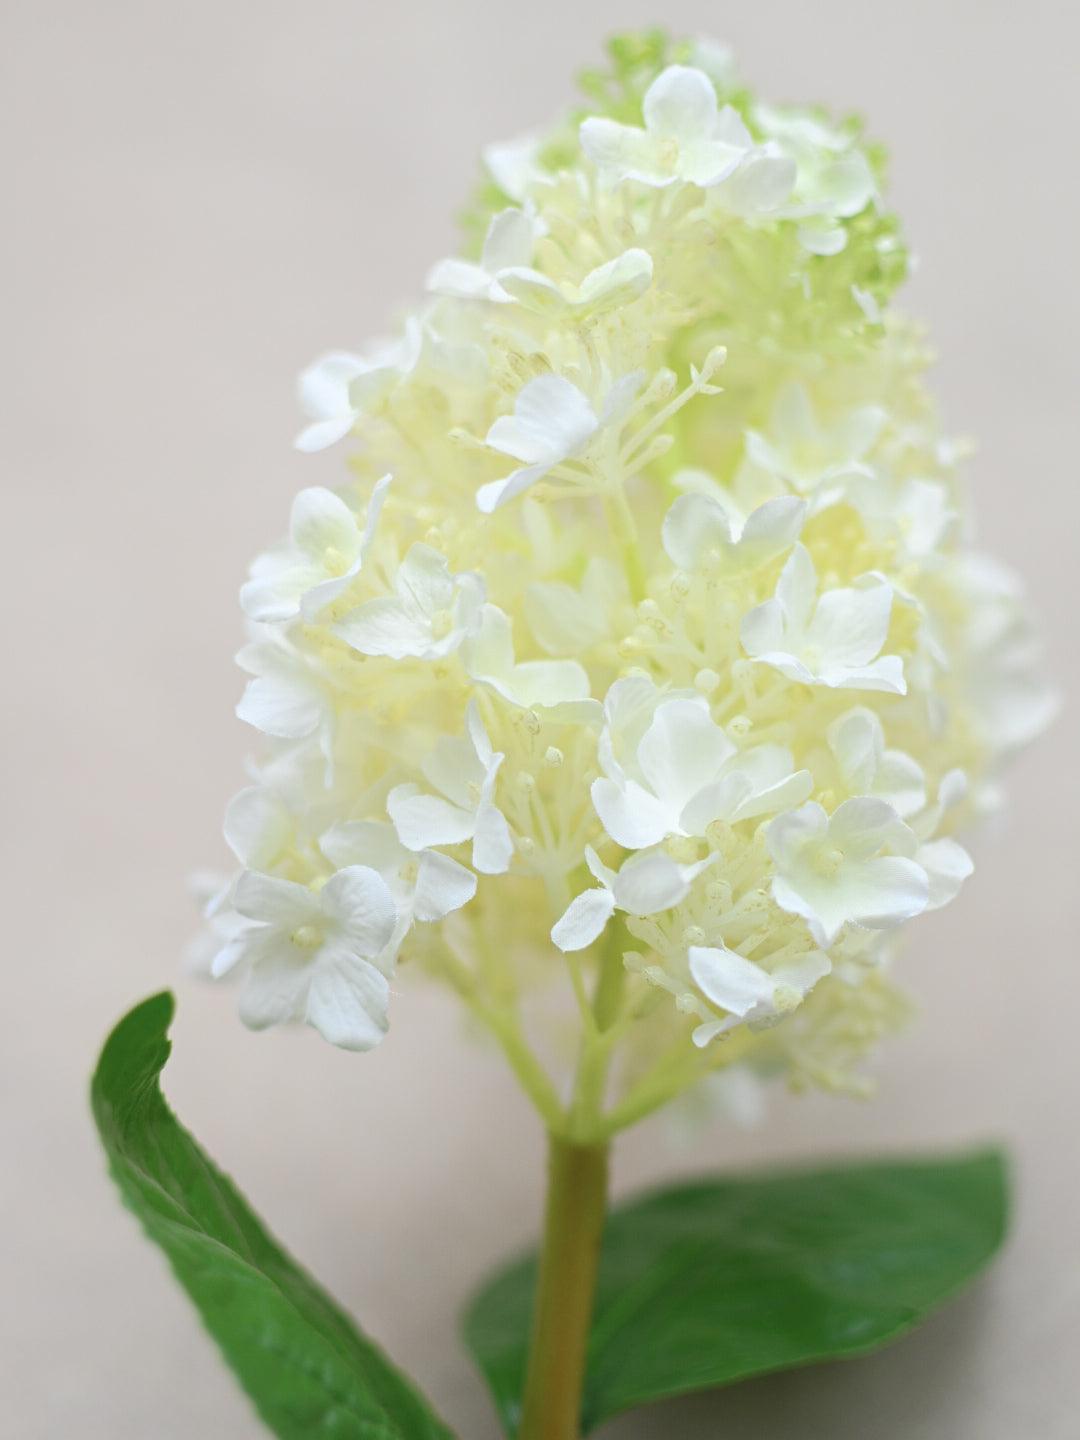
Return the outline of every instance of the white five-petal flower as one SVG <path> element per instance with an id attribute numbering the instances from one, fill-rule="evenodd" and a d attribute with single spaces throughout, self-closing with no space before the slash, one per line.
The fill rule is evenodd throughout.
<path id="1" fill-rule="evenodd" d="M 324 855 L 338 870 L 353 866 L 368 866 L 383 878 L 395 903 L 397 918 L 393 933 L 377 959 L 384 968 L 395 959 L 405 937 L 415 922 L 434 923 L 466 905 L 476 894 L 477 880 L 473 872 L 449 857 L 433 850 L 411 851 L 401 843 L 393 826 L 385 821 L 344 821 L 323 835 L 318 843 Z"/>
<path id="2" fill-rule="evenodd" d="M 907 819 L 922 809 L 926 802 L 925 777 L 921 768 L 910 756 L 899 750 L 886 748 L 883 727 L 879 716 L 869 708 L 860 706 L 847 711 L 831 724 L 827 733 L 827 740 L 849 794 L 874 796 L 891 804 L 903 820 Z"/>
<path id="3" fill-rule="evenodd" d="M 598 415 L 583 392 L 564 376 L 545 374 L 527 383 L 517 395 L 513 414 L 498 417 L 487 432 L 486 445 L 524 463 L 505 478 L 482 485 L 476 494 L 479 510 L 489 514 L 536 483 L 561 462 L 581 456 L 601 430 L 624 420 L 644 380 L 642 372 L 635 372 L 613 384 Z"/>
<path id="4" fill-rule="evenodd" d="M 333 1044 L 352 1050 L 369 1050 L 379 1043 L 387 1029 L 388 980 L 376 962 L 395 932 L 396 912 L 391 893 L 381 876 L 366 866 L 352 866 L 339 871 L 317 891 L 291 881 L 246 870 L 235 887 L 235 910 L 252 924 L 221 952 L 213 967 L 217 976 L 238 963 L 247 970 L 239 1002 L 241 1018 L 254 1029 L 295 1020 L 305 1020 Z"/>
<path id="5" fill-rule="evenodd" d="M 796 544 L 780 575 L 774 597 L 751 609 L 743 618 L 739 634 L 744 649 L 754 660 L 771 666 L 799 684 L 906 694 L 902 660 L 896 655 L 880 655 L 888 634 L 893 596 L 891 585 L 871 576 L 865 585 L 827 589 L 818 597 L 817 575 L 810 554 L 802 544 Z"/>
<path id="6" fill-rule="evenodd" d="M 702 492 L 681 495 L 673 504 L 663 522 L 662 541 L 665 551 L 674 564 L 689 572 L 704 570 L 727 575 L 756 568 L 790 548 L 799 537 L 806 514 L 806 503 L 794 496 L 780 496 L 765 502 L 743 519 L 715 498 Z"/>
<path id="7" fill-rule="evenodd" d="M 314 362 L 300 375 L 298 391 L 300 405 L 309 422 L 296 438 L 296 449 L 307 452 L 322 450 L 348 435 L 363 412 L 377 402 L 401 379 L 411 373 L 419 360 L 423 344 L 421 322 L 415 317 L 410 317 L 402 338 L 375 346 L 363 357 L 346 352 L 332 352 Z"/>
<path id="8" fill-rule="evenodd" d="M 518 662 L 515 656 L 510 620 L 500 608 L 490 603 L 481 606 L 477 625 L 463 646 L 462 656 L 469 678 L 489 686 L 512 703 L 525 708 L 560 709 L 566 716 L 588 721 L 599 716 L 599 704 L 589 698 L 589 677 L 583 666 L 575 660 L 537 660 Z"/>
<path id="9" fill-rule="evenodd" d="M 874 797 L 854 797 L 843 802 L 830 816 L 814 801 L 772 819 L 765 835 L 776 869 L 772 887 L 775 900 L 782 909 L 805 918 L 818 945 L 830 945 L 846 923 L 872 928 L 887 928 L 922 913 L 927 907 L 929 888 L 926 870 L 910 857 L 916 838 L 891 805 Z"/>
<path id="10" fill-rule="evenodd" d="M 605 724 L 599 743 L 599 759 L 604 774 L 592 783 L 593 806 L 610 837 L 625 848 L 644 849 L 672 836 L 702 836 L 713 821 L 737 822 L 768 814 L 805 800 L 813 784 L 808 771 L 795 771 L 791 753 L 780 745 L 764 744 L 742 752 L 711 718 L 707 701 L 699 696 L 659 697 L 650 681 L 631 678 L 614 682 L 605 701 Z"/>
<path id="11" fill-rule="evenodd" d="M 781 389 L 772 408 L 767 434 L 753 429 L 746 431 L 745 446 L 748 461 L 803 495 L 829 483 L 872 474 L 866 462 L 884 427 L 886 415 L 879 405 L 864 405 L 845 412 L 826 425 L 821 422 L 803 385 L 792 381 Z"/>
<path id="12" fill-rule="evenodd" d="M 314 619 L 323 607 L 338 597 L 360 571 L 375 533 L 391 476 L 387 474 L 374 485 L 363 524 L 341 497 L 324 487 L 308 487 L 297 494 L 291 510 L 289 543 L 258 558 L 251 567 L 251 577 L 241 589 L 241 604 L 248 617 L 261 622 L 289 620 L 302 612 L 306 619 Z"/>
<path id="13" fill-rule="evenodd" d="M 537 270 L 521 266 L 499 270 L 498 284 L 505 295 L 513 298 L 529 310 L 544 315 L 574 314 L 579 318 L 602 313 L 629 303 L 642 295 L 649 287 L 653 274 L 653 259 L 644 249 L 632 248 L 588 272 L 579 284 L 556 281 Z"/>
<path id="14" fill-rule="evenodd" d="M 507 820 L 493 801 L 497 775 L 505 756 L 493 749 L 474 700 L 467 706 L 465 737 L 441 736 L 432 752 L 425 759 L 420 769 L 437 794 L 426 793 L 412 782 L 395 786 L 387 796 L 387 810 L 404 847 L 418 853 L 433 847 L 472 841 L 472 865 L 483 874 L 502 874 L 508 869 L 514 848 Z"/>
<path id="15" fill-rule="evenodd" d="M 423 543 L 414 543 L 404 557 L 394 577 L 394 595 L 374 597 L 344 617 L 334 631 L 353 648 L 363 654 L 401 659 L 410 657 L 432 660 L 451 654 L 477 628 L 484 596 L 484 582 L 480 576 L 469 571 L 452 576 L 445 555 Z"/>
<path id="16" fill-rule="evenodd" d="M 728 1012 L 724 1018 L 708 1021 L 695 1028 L 692 1038 L 695 1044 L 703 1047 L 712 1040 L 744 1023 L 762 1028 L 777 1022 L 799 1006 L 818 981 L 830 973 L 831 964 L 827 956 L 816 950 L 781 964 L 769 971 L 724 946 L 711 947 L 691 946 L 688 953 L 690 972 L 699 989 L 712 1005 Z"/>
<path id="17" fill-rule="evenodd" d="M 585 858 L 589 869 L 600 885 L 578 894 L 551 930 L 551 940 L 561 951 L 570 952 L 584 949 L 598 938 L 617 909 L 636 916 L 654 915 L 681 903 L 688 893 L 693 880 L 715 860 L 715 855 L 691 865 L 679 864 L 661 849 L 631 855 L 617 872 L 605 866 L 591 846 L 585 846 Z"/>
<path id="18" fill-rule="evenodd" d="M 718 186 L 742 170 L 759 164 L 772 173 L 766 187 L 770 205 L 785 197 L 794 181 L 794 165 L 775 151 L 756 144 L 738 113 L 730 105 L 719 109 L 714 84 L 702 70 L 674 64 L 665 69 L 650 86 L 643 99 L 644 128 L 623 124 L 604 117 L 590 117 L 581 124 L 580 136 L 583 149 L 609 184 L 629 180 L 660 188 L 680 181 L 706 188 Z"/>
<path id="19" fill-rule="evenodd" d="M 506 304 L 511 298 L 500 282 L 500 273 L 512 267 L 527 267 L 531 265 L 537 234 L 536 219 L 525 209 L 510 207 L 496 214 L 489 223 L 479 263 L 453 258 L 444 259 L 433 267 L 427 278 L 427 288 L 435 293 L 465 299 L 480 299 Z"/>

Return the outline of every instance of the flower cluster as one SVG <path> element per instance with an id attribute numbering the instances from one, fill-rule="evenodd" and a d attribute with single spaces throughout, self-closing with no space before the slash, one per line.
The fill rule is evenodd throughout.
<path id="1" fill-rule="evenodd" d="M 957 447 L 942 439 L 922 379 L 927 359 L 917 331 L 889 306 L 906 264 L 895 223 L 882 206 L 882 160 L 855 123 L 757 102 L 716 45 L 672 47 L 651 36 L 616 43 L 614 75 L 589 77 L 590 108 L 545 136 L 489 149 L 472 253 L 433 266 L 426 299 L 392 343 L 318 359 L 300 380 L 303 452 L 352 439 L 347 484 L 300 491 L 285 542 L 258 558 L 240 595 L 251 635 L 238 660 L 250 677 L 238 713 L 267 740 L 252 783 L 229 805 L 224 834 L 240 868 L 208 904 L 213 974 L 242 973 L 241 1017 L 253 1027 L 304 1019 L 336 1045 L 367 1050 L 385 1034 L 392 986 L 403 963 L 452 985 L 500 1041 L 542 1106 L 550 1097 L 527 1038 L 530 995 L 567 989 L 595 1025 L 589 978 L 597 973 L 624 1065 L 620 1124 L 713 1069 L 737 1060 L 831 1088 L 851 1085 L 855 1061 L 902 1009 L 883 972 L 896 926 L 954 898 L 972 865 L 954 834 L 986 806 L 1000 759 L 1039 730 L 1051 707 L 1016 580 L 968 547 Z"/>

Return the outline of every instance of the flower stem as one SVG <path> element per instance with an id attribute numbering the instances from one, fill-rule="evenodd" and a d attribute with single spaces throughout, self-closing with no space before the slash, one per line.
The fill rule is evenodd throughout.
<path id="1" fill-rule="evenodd" d="M 577 1144 L 552 1134 L 549 1141 L 549 1179 L 544 1230 L 519 1440 L 578 1440 L 587 1343 L 592 1314 L 606 1202 L 608 1153 L 607 1144 Z"/>

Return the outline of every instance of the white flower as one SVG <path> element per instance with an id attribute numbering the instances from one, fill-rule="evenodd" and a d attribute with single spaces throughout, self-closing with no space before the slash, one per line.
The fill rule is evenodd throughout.
<path id="1" fill-rule="evenodd" d="M 971 857 L 961 844 L 949 836 L 934 837 L 946 815 L 961 805 L 968 795 L 968 780 L 962 770 L 952 769 L 940 779 L 936 800 L 911 820 L 911 829 L 920 843 L 911 857 L 927 871 L 930 890 L 927 911 L 939 909 L 956 897 L 963 883 L 975 870 Z"/>
<path id="2" fill-rule="evenodd" d="M 448 656 L 478 626 L 485 585 L 479 576 L 469 571 L 452 576 L 445 556 L 424 543 L 413 544 L 398 568 L 394 580 L 395 595 L 372 598 L 344 617 L 334 631 L 354 649 L 364 654 L 402 659 L 408 656 L 430 660 Z"/>
<path id="3" fill-rule="evenodd" d="M 925 869 L 908 857 L 914 848 L 914 836 L 890 804 L 870 796 L 846 799 L 830 816 L 814 801 L 777 817 L 768 825 L 767 840 L 776 868 L 772 894 L 781 908 L 806 919 L 816 942 L 830 945 L 846 923 L 872 928 L 887 928 L 924 912 L 930 892 Z M 906 852 L 901 854 L 882 853 L 888 849 Z"/>
<path id="4" fill-rule="evenodd" d="M 605 866 L 591 846 L 585 846 L 585 857 L 589 870 L 601 885 L 578 894 L 552 929 L 550 938 L 561 951 L 570 952 L 584 949 L 598 938 L 617 908 L 634 916 L 654 915 L 679 904 L 688 894 L 692 881 L 716 859 L 714 855 L 692 865 L 680 865 L 660 849 L 631 855 L 617 872 Z"/>
<path id="5" fill-rule="evenodd" d="M 293 503 L 290 520 L 290 543 L 260 556 L 251 567 L 251 577 L 241 590 L 241 604 L 248 617 L 261 622 L 288 620 L 302 612 L 307 620 L 315 618 L 323 607 L 338 597 L 360 571 L 373 538 L 391 478 L 388 474 L 375 483 L 362 527 L 352 509 L 335 493 L 320 486 L 300 490 Z"/>
<path id="6" fill-rule="evenodd" d="M 400 842 L 393 826 L 385 821 L 343 821 L 321 837 L 318 845 L 324 854 L 338 870 L 354 866 L 365 866 L 379 873 L 386 884 L 395 903 L 397 918 L 394 931 L 377 960 L 384 968 L 394 961 L 405 937 L 415 922 L 434 923 L 464 906 L 474 897 L 477 886 L 476 875 L 450 857 L 433 850 L 411 851 Z"/>
<path id="7" fill-rule="evenodd" d="M 789 189 L 795 173 L 791 163 L 756 145 L 742 120 L 730 105 L 719 109 L 713 82 L 699 69 L 674 64 L 665 69 L 650 86 L 643 99 L 644 128 L 626 125 L 607 118 L 590 117 L 581 124 L 580 137 L 584 151 L 610 183 L 631 179 L 650 186 L 663 187 L 680 181 L 706 188 L 719 185 L 749 163 L 780 170 L 780 184 L 769 188 L 782 196 Z"/>
<path id="8" fill-rule="evenodd" d="M 864 461 L 880 436 L 885 423 L 885 412 L 879 405 L 864 405 L 843 413 L 830 426 L 823 425 L 816 416 L 808 394 L 802 385 L 792 382 L 782 388 L 773 407 L 767 435 L 752 429 L 746 432 L 746 456 L 753 464 L 801 494 L 808 494 L 821 485 L 871 473 Z"/>
<path id="9" fill-rule="evenodd" d="M 640 248 L 632 248 L 588 272 L 580 283 L 558 282 L 532 268 L 519 267 L 501 269 L 498 273 L 498 284 L 504 295 L 511 297 L 530 310 L 542 315 L 572 314 L 581 319 L 589 315 L 597 315 L 631 302 L 648 290 L 653 274 L 652 256 Z"/>
<path id="10" fill-rule="evenodd" d="M 560 713 L 573 714 L 586 721 L 599 714 L 599 706 L 589 698 L 589 676 L 580 662 L 569 660 L 539 660 L 518 662 L 515 657 L 510 619 L 496 605 L 484 604 L 481 608 L 477 627 L 465 642 L 462 656 L 467 672 L 473 680 L 489 686 L 514 704 L 526 708 L 545 708 L 560 707 Z"/>
<path id="11" fill-rule="evenodd" d="M 642 372 L 634 372 L 612 385 L 599 416 L 593 409 L 587 397 L 572 382 L 559 375 L 547 374 L 527 383 L 517 395 L 513 415 L 499 416 L 488 431 L 486 445 L 525 463 L 505 478 L 482 485 L 476 494 L 479 510 L 490 514 L 545 476 L 552 468 L 569 459 L 580 456 L 604 427 L 623 421 L 642 383 Z"/>
<path id="12" fill-rule="evenodd" d="M 464 299 L 482 299 L 505 304 L 512 298 L 500 283 L 500 273 L 511 267 L 529 267 L 532 261 L 537 233 L 535 218 L 524 209 L 510 207 L 496 214 L 489 223 L 479 263 L 453 258 L 441 260 L 430 272 L 427 281 L 428 289 L 437 293 Z"/>
<path id="13" fill-rule="evenodd" d="M 330 765 L 336 720 L 332 688 L 315 659 L 283 636 L 275 635 L 243 647 L 236 657 L 239 666 L 252 675 L 236 708 L 237 717 L 266 735 L 285 740 L 299 740 L 318 734 L 321 751 Z"/>
<path id="14" fill-rule="evenodd" d="M 691 946 L 688 953 L 691 976 L 711 1004 L 728 1012 L 726 1017 L 701 1024 L 693 1032 L 693 1042 L 701 1047 L 745 1022 L 755 1026 L 767 1026 L 781 1019 L 799 1006 L 817 982 L 830 973 L 831 964 L 827 956 L 815 950 L 768 971 L 726 947 Z"/>
<path id="15" fill-rule="evenodd" d="M 798 539 L 806 514 L 806 503 L 793 496 L 776 497 L 759 506 L 744 520 L 715 498 L 700 492 L 681 495 L 673 504 L 663 522 L 662 541 L 665 551 L 674 564 L 689 572 L 705 569 L 726 575 L 756 568 L 789 548 Z"/>
<path id="16" fill-rule="evenodd" d="M 831 498 L 844 501 L 857 510 L 865 522 L 869 533 L 876 539 L 895 539 L 898 559 L 902 564 L 912 560 L 926 560 L 939 550 L 955 523 L 957 516 L 946 486 L 940 482 L 914 478 L 896 482 L 882 475 L 856 473 L 833 488 Z"/>
<path id="17" fill-rule="evenodd" d="M 816 571 L 807 549 L 798 543 L 781 572 L 774 597 L 753 608 L 743 618 L 739 634 L 745 651 L 756 661 L 770 665 L 799 684 L 906 694 L 902 660 L 897 656 L 880 654 L 887 638 L 893 597 L 891 585 L 877 580 L 860 587 L 827 589 L 818 597 Z"/>
<path id="18" fill-rule="evenodd" d="M 322 357 L 302 372 L 299 382 L 299 403 L 310 422 L 298 435 L 295 444 L 300 451 L 313 452 L 327 448 L 350 433 L 362 413 L 376 403 L 404 376 L 411 372 L 419 360 L 423 337 L 419 320 L 414 317 L 408 321 L 403 338 L 373 347 L 365 358 L 345 352 L 334 352 Z"/>
<path id="19" fill-rule="evenodd" d="M 393 899 L 382 877 L 364 865 L 340 870 L 317 892 L 294 882 L 247 870 L 236 883 L 235 906 L 238 913 L 253 923 L 215 960 L 214 973 L 219 975 L 235 964 L 244 964 L 247 972 L 240 998 L 240 1013 L 244 1023 L 255 1029 L 294 1020 L 305 1020 L 333 1044 L 352 1050 L 369 1050 L 379 1043 L 387 1029 L 388 982 L 375 962 L 394 932 L 396 917 Z"/>
<path id="20" fill-rule="evenodd" d="M 674 697 L 655 702 L 650 683 L 631 679 L 615 682 L 605 702 L 605 723 L 598 752 L 604 775 L 592 783 L 593 806 L 611 839 L 630 849 L 644 849 L 672 835 L 701 836 L 714 820 L 736 823 L 802 802 L 813 786 L 809 771 L 793 772 L 792 754 L 780 745 L 766 744 L 741 753 L 723 730 L 712 721 L 707 702 L 701 697 Z M 655 706 L 644 730 L 641 725 L 650 704 Z"/>
<path id="21" fill-rule="evenodd" d="M 875 712 L 865 707 L 855 707 L 837 718 L 828 729 L 827 740 L 848 792 L 852 795 L 870 795 L 888 802 L 904 820 L 922 810 L 926 802 L 925 778 L 922 769 L 914 759 L 900 750 L 886 749 L 882 721 Z"/>
<path id="22" fill-rule="evenodd" d="M 628 585 L 623 570 L 603 556 L 594 556 L 588 561 L 580 587 L 563 582 L 533 582 L 527 589 L 524 599 L 524 610 L 529 628 L 538 644 L 550 655 L 563 656 L 585 652 L 594 645 L 613 638 L 615 619 L 628 602 Z"/>
<path id="23" fill-rule="evenodd" d="M 491 143 L 483 147 L 481 155 L 484 164 L 495 183 L 509 198 L 519 203 L 525 200 L 530 189 L 536 184 L 549 182 L 551 178 L 539 164 L 540 141 L 535 137 L 527 134 L 508 141 Z"/>
<path id="24" fill-rule="evenodd" d="M 877 197 L 877 182 L 867 157 L 853 145 L 851 137 L 829 126 L 809 112 L 757 104 L 753 115 L 759 126 L 796 165 L 796 178 L 792 203 L 783 210 L 784 216 L 800 220 L 799 236 L 804 246 L 814 254 L 829 255 L 839 253 L 847 243 L 846 229 L 837 221 L 857 215 Z"/>
<path id="25" fill-rule="evenodd" d="M 508 825 L 493 799 L 498 771 L 505 757 L 493 749 L 474 700 L 469 702 L 466 713 L 466 737 L 441 736 L 420 769 L 438 794 L 425 793 L 413 782 L 397 785 L 387 796 L 387 810 L 403 845 L 416 853 L 437 846 L 472 841 L 472 863 L 483 874 L 502 874 L 508 869 L 514 848 Z"/>

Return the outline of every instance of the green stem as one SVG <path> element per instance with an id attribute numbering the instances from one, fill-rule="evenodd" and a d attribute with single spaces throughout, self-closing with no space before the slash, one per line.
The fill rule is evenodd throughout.
<path id="1" fill-rule="evenodd" d="M 544 1230 L 519 1440 L 579 1440 L 581 1405 L 588 1338 L 593 1309 L 607 1192 L 608 1148 L 606 1144 L 579 1145 L 553 1135 L 549 1141 L 549 1179 Z"/>

